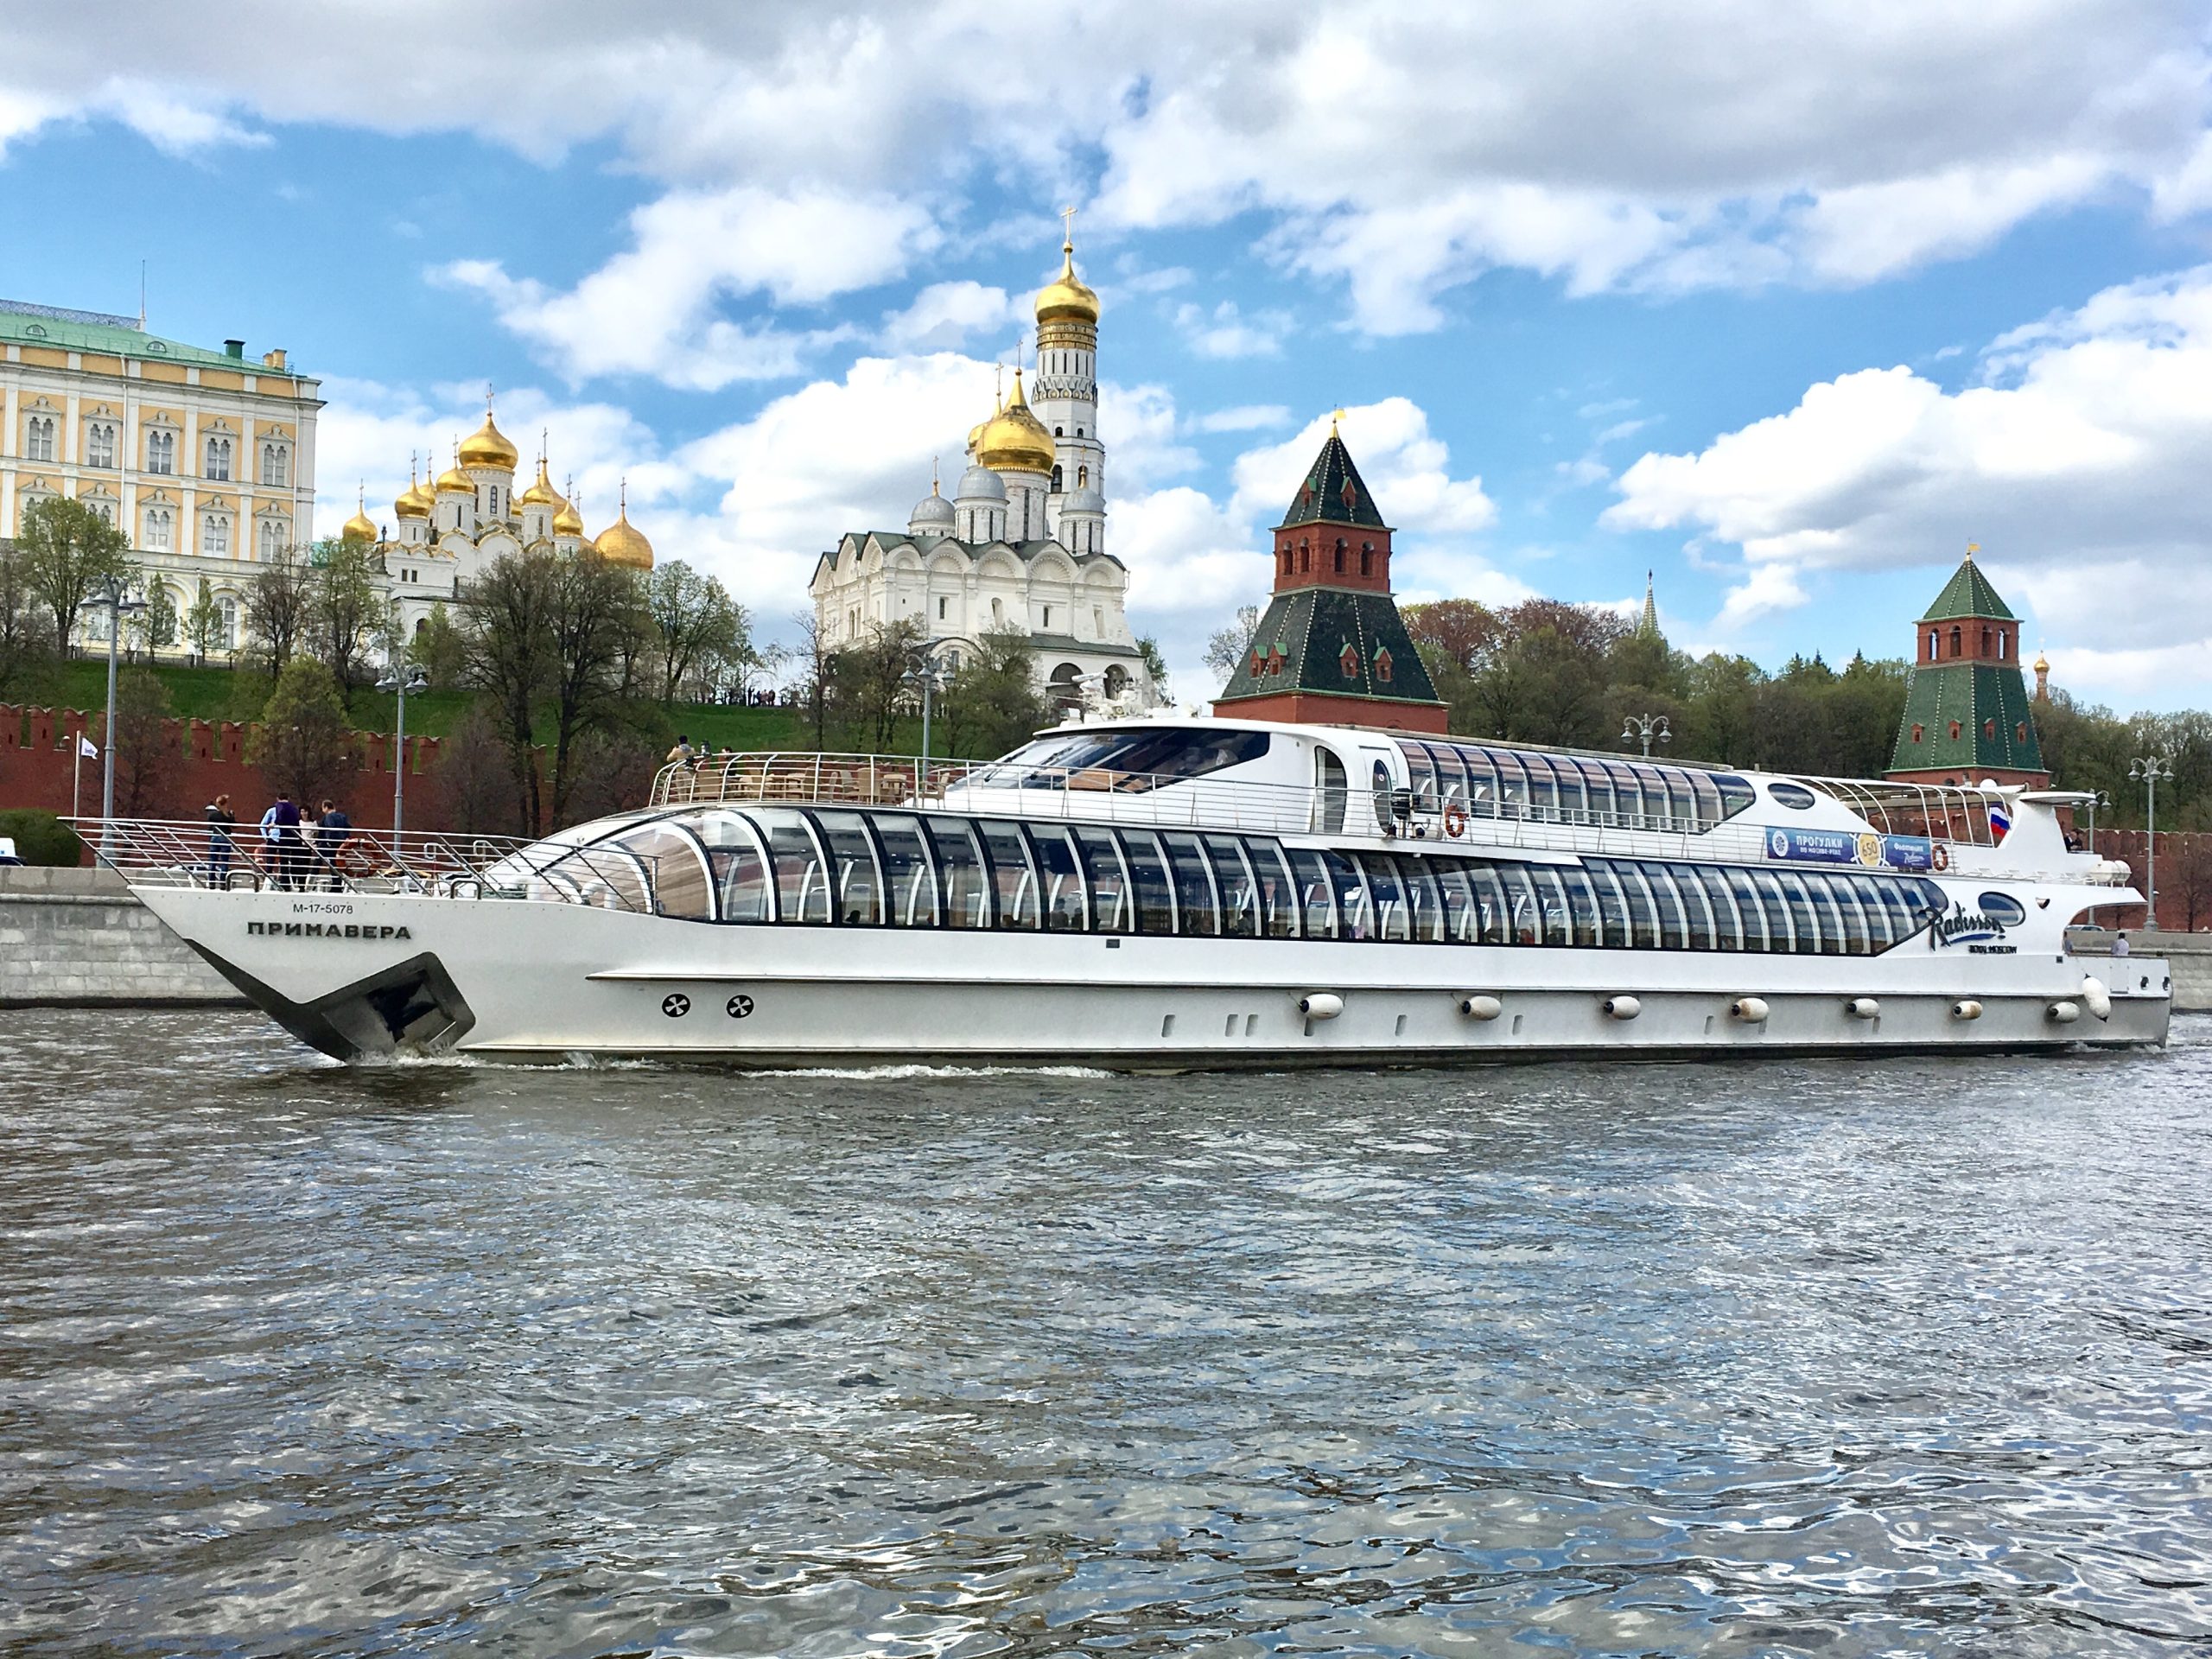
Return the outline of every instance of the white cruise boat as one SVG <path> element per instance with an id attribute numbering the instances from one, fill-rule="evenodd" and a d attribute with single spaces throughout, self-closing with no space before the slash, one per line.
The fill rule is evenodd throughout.
<path id="1" fill-rule="evenodd" d="M 240 830 L 237 859 L 214 880 L 203 824 L 82 823 L 147 905 L 255 1002 L 306 1043 L 346 1060 L 412 1049 L 544 1061 L 578 1054 L 663 1057 L 760 1066 L 931 1062 L 1155 1068 L 1447 1063 L 1554 1056 L 1685 1057 L 1745 1052 L 2021 1050 L 2162 1044 L 2171 1003 L 2164 962 L 2070 956 L 2065 930 L 2092 906 L 2139 903 L 2123 867 L 2068 850 L 2057 792 L 1822 780 L 1327 726 L 1155 716 L 1065 726 L 985 766 L 826 755 L 730 755 L 661 773 L 652 805 L 524 844 L 448 836 L 356 836 L 332 866 L 303 850 L 288 868 Z"/>

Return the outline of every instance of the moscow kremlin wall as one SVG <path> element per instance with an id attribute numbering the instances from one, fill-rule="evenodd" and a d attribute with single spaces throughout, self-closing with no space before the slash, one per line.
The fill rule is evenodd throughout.
<path id="1" fill-rule="evenodd" d="M 254 728 L 247 723 L 175 718 L 162 721 L 164 743 L 181 760 L 168 771 L 158 799 L 142 815 L 199 819 L 218 793 L 231 794 L 232 811 L 243 825 L 251 826 L 276 794 L 259 766 L 245 761 Z M 104 747 L 105 718 L 73 711 L 0 704 L 0 808 L 30 808 L 67 815 L 72 810 L 73 759 L 80 734 Z M 389 827 L 395 763 L 394 740 L 387 734 L 356 732 L 347 735 L 353 762 L 353 774 L 330 791 L 359 827 Z M 452 830 L 440 776 L 441 739 L 411 736 L 406 740 L 406 823 L 410 831 Z M 97 817 L 101 802 L 102 760 L 86 757 L 76 769 L 79 811 Z M 123 815 L 121 770 L 119 766 L 118 812 Z"/>

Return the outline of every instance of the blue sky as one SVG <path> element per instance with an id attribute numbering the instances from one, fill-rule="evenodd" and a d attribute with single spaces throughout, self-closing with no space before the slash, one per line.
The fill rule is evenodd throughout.
<path id="1" fill-rule="evenodd" d="M 1012 43 L 984 6 L 658 8 L 639 22 L 582 7 L 412 8 L 322 18 L 251 0 L 238 22 L 284 73 L 264 75 L 171 11 L 125 6 L 94 35 L 64 10 L 0 26 L 0 296 L 132 312 L 145 259 L 151 327 L 194 342 L 283 346 L 326 386 L 320 486 L 327 525 L 362 478 L 386 519 L 412 448 L 442 454 L 497 386 L 503 426 L 528 449 L 547 428 L 556 477 L 574 473 L 593 529 L 612 516 L 618 479 L 658 550 L 720 575 L 772 638 L 787 633 L 814 556 L 845 529 L 897 524 L 988 406 L 995 364 L 1027 336 L 1027 296 L 1056 266 L 1060 205 L 1078 203 L 1078 263 L 1100 292 L 1111 549 L 1131 567 L 1133 621 L 1163 641 L 1185 697 L 1211 690 L 1197 659 L 1206 633 L 1266 588 L 1265 537 L 1333 408 L 1400 537 L 1402 593 L 1632 602 L 1649 567 L 1675 642 L 1780 662 L 1793 652 L 1894 654 L 1969 537 L 2068 687 L 2124 709 L 2212 703 L 2212 39 L 2201 3 L 2002 0 L 1951 16 L 1923 4 L 1503 7 L 1187 5 L 1173 32 L 1109 0 Z"/>

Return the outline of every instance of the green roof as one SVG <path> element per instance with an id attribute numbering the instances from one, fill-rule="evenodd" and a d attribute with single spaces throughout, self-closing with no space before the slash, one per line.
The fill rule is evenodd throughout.
<path id="1" fill-rule="evenodd" d="M 1370 591 L 1306 586 L 1274 594 L 1245 652 L 1217 702 L 1291 692 L 1306 692 L 1399 702 L 1434 704 L 1440 701 L 1391 595 Z"/>
<path id="2" fill-rule="evenodd" d="M 244 372 L 293 374 L 293 370 L 269 371 L 263 365 L 145 333 L 133 319 L 0 300 L 0 341 L 203 366 L 220 366 Z"/>
<path id="3" fill-rule="evenodd" d="M 1907 699 L 1890 768 L 1893 772 L 1954 767 L 1968 773 L 1997 770 L 2044 772 L 2031 701 L 2018 667 L 1961 661 L 1915 666 L 1909 676 Z M 1952 722 L 1958 723 L 1959 735 L 1951 736 Z"/>
<path id="4" fill-rule="evenodd" d="M 1322 522 L 1387 529 L 1340 437 L 1333 429 L 1313 463 L 1279 527 Z"/>
<path id="5" fill-rule="evenodd" d="M 1921 620 L 1927 621 L 1972 619 L 2017 620 L 1969 555 L 1960 565 Z"/>

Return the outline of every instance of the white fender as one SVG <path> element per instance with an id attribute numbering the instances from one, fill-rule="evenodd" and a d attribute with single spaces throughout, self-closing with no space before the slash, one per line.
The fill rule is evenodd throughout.
<path id="1" fill-rule="evenodd" d="M 2081 987 L 2081 1001 L 2093 1016 L 2101 1021 L 2109 1019 L 2112 1004 L 2109 990 L 2101 980 L 2094 976 L 2085 976 Z"/>
<path id="2" fill-rule="evenodd" d="M 2047 1010 L 2047 1016 L 2052 1022 L 2063 1025 L 2075 1022 L 2080 1018 L 2082 1008 L 2078 1003 L 2070 1000 L 2061 1000 L 2050 1005 Z"/>
<path id="3" fill-rule="evenodd" d="M 1763 1024 L 1769 1019 L 1770 1008 L 1766 1000 L 1755 996 L 1747 996 L 1735 1000 L 1730 1006 L 1729 1011 L 1732 1018 L 1747 1024 Z"/>
<path id="4" fill-rule="evenodd" d="M 1344 1003 L 1340 995 L 1324 992 L 1309 993 L 1300 999 L 1297 1005 L 1300 1012 L 1309 1020 L 1324 1020 L 1336 1018 L 1343 1013 Z"/>
<path id="5" fill-rule="evenodd" d="M 1469 1019 L 1486 1022 L 1497 1019 L 1503 1012 L 1502 1001 L 1497 996 L 1484 994 L 1474 994 L 1461 998 L 1458 1004 L 1459 1011 Z"/>
<path id="6" fill-rule="evenodd" d="M 1870 1020 L 1878 1018 L 1881 1006 L 1877 999 L 1864 996 L 1851 999 L 1845 1004 L 1845 1010 L 1849 1016 L 1859 1020 Z"/>
<path id="7" fill-rule="evenodd" d="M 1970 1021 L 1979 1019 L 1983 1013 L 1983 1006 L 1978 1000 L 1966 999 L 1953 1003 L 1950 1009 L 1950 1017 L 1955 1020 Z"/>
<path id="8" fill-rule="evenodd" d="M 1639 999 L 1631 995 L 1618 995 L 1607 999 L 1601 1004 L 1602 1011 L 1614 1020 L 1624 1021 L 1637 1018 L 1642 1009 Z"/>

